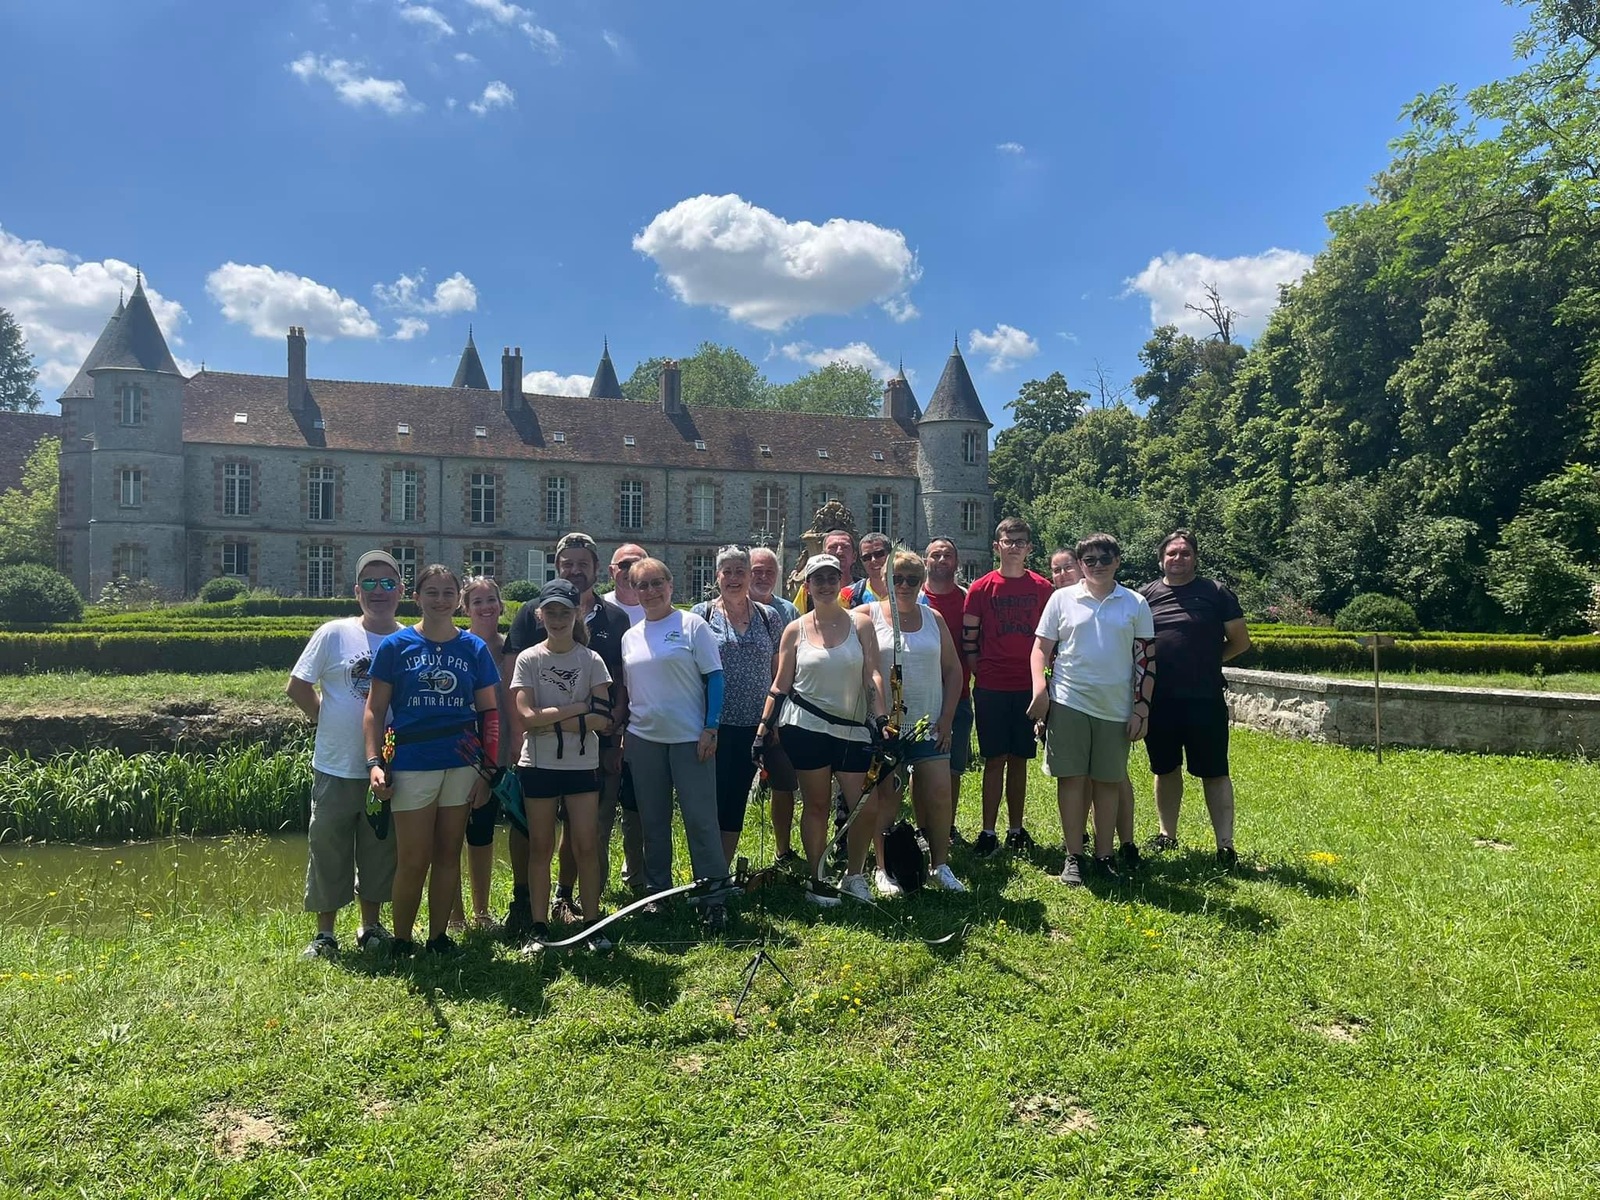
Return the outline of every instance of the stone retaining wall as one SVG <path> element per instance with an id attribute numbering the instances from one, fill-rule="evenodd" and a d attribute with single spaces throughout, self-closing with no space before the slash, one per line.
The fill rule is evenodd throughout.
<path id="1" fill-rule="evenodd" d="M 1383 744 L 1507 754 L 1526 753 L 1564 755 L 1600 753 L 1600 695 L 1383 683 L 1380 693 Z M 1373 744 L 1373 685 L 1267 671 L 1226 668 L 1229 707 L 1235 724 L 1291 737 L 1348 745 Z"/>

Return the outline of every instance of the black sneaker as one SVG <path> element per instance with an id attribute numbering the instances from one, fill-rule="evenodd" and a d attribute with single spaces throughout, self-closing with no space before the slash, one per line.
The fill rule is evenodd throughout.
<path id="1" fill-rule="evenodd" d="M 380 924 L 362 927 L 357 933 L 357 944 L 360 949 L 376 948 L 381 947 L 392 940 L 392 936 L 388 930 Z"/>
<path id="2" fill-rule="evenodd" d="M 1000 840 L 994 831 L 985 830 L 980 833 L 973 845 L 973 851 L 976 856 L 982 858 L 990 858 L 1000 851 Z"/>
<path id="3" fill-rule="evenodd" d="M 526 938 L 531 924 L 530 894 L 526 888 L 515 888 L 503 924 L 503 933 L 508 941 L 519 942 Z"/>
<path id="4" fill-rule="evenodd" d="M 339 957 L 340 947 L 336 936 L 330 932 L 318 932 L 302 952 L 301 957 L 307 960 L 323 959 L 332 961 Z"/>
<path id="5" fill-rule="evenodd" d="M 1109 879 L 1115 879 L 1120 878 L 1120 874 L 1116 868 L 1115 856 L 1111 855 L 1095 858 L 1094 863 L 1097 870 Z"/>
<path id="6" fill-rule="evenodd" d="M 1172 851 L 1176 851 L 1179 847 L 1179 843 L 1176 837 L 1163 832 L 1156 835 L 1146 842 L 1146 851 L 1151 854 L 1160 854 Z"/>
<path id="7" fill-rule="evenodd" d="M 415 955 L 418 949 L 416 942 L 411 939 L 404 939 L 393 936 L 388 943 L 389 955 L 395 959 L 406 959 Z"/>
<path id="8" fill-rule="evenodd" d="M 528 927 L 528 936 L 521 948 L 521 954 L 525 956 L 531 956 L 539 954 L 545 949 L 546 943 L 552 940 L 549 926 L 543 922 L 531 922 Z"/>
<path id="9" fill-rule="evenodd" d="M 592 953 L 606 953 L 613 949 L 613 942 L 602 933 L 594 933 L 589 936 L 583 944 L 585 949 Z"/>
<path id="10" fill-rule="evenodd" d="M 1020 828 L 1008 831 L 1005 842 L 1006 848 L 1014 853 L 1027 854 L 1037 849 L 1037 845 L 1025 828 Z"/>
<path id="11" fill-rule="evenodd" d="M 460 953 L 460 948 L 457 942 L 447 933 L 440 933 L 426 942 L 424 946 L 425 953 L 442 956 L 452 956 Z"/>
<path id="12" fill-rule="evenodd" d="M 773 863 L 774 867 L 788 868 L 796 866 L 800 863 L 800 855 L 793 849 L 787 849 L 776 856 Z"/>
<path id="13" fill-rule="evenodd" d="M 1131 842 L 1124 842 L 1120 847 L 1118 853 L 1123 865 L 1128 871 L 1139 870 L 1144 864 L 1143 860 L 1137 845 Z"/>
<path id="14" fill-rule="evenodd" d="M 949 840 L 951 846 L 962 844 L 963 840 L 957 827 L 952 823 L 949 835 Z"/>
<path id="15" fill-rule="evenodd" d="M 1082 856 L 1068 854 L 1064 866 L 1057 880 L 1064 885 L 1074 887 L 1079 887 L 1083 886 L 1081 867 Z"/>
<path id="16" fill-rule="evenodd" d="M 705 906 L 704 917 L 704 923 L 707 930 L 712 933 L 721 933 L 726 929 L 728 921 L 726 907 L 720 903 L 712 903 Z"/>
<path id="17" fill-rule="evenodd" d="M 1231 845 L 1217 848 L 1217 864 L 1224 870 L 1232 870 L 1237 866 L 1238 856 L 1235 848 Z"/>

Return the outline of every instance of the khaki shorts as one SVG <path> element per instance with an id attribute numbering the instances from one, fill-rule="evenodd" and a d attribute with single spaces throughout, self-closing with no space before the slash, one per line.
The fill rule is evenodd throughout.
<path id="1" fill-rule="evenodd" d="M 470 765 L 441 770 L 423 771 L 396 771 L 393 776 L 393 795 L 390 808 L 395 812 L 417 811 L 435 804 L 441 808 L 465 806 L 469 803 L 472 786 L 478 778 L 477 772 Z"/>
<path id="2" fill-rule="evenodd" d="M 1052 701 L 1047 719 L 1043 768 L 1046 774 L 1059 778 L 1087 776 L 1099 782 L 1113 783 L 1128 779 L 1127 764 L 1129 745 L 1124 722 L 1104 720 Z"/>
<path id="3" fill-rule="evenodd" d="M 395 841 L 392 835 L 379 840 L 366 816 L 368 779 L 348 779 L 314 771 L 308 833 L 308 862 L 304 902 L 306 912 L 335 912 L 358 896 L 364 901 L 382 903 L 390 901 L 395 865 Z"/>

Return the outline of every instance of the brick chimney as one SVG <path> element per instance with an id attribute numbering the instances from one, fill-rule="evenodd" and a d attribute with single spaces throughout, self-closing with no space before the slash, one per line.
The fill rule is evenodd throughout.
<path id="1" fill-rule="evenodd" d="M 658 384 L 658 391 L 663 412 L 669 416 L 680 414 L 683 410 L 680 368 L 677 360 L 666 359 L 661 365 Z"/>
<path id="2" fill-rule="evenodd" d="M 291 412 L 303 412 L 307 397 L 307 345 L 304 327 L 289 327 L 287 342 L 287 405 Z"/>
<path id="3" fill-rule="evenodd" d="M 523 357 L 520 347 L 504 347 L 502 358 L 502 376 L 501 389 L 503 410 L 509 415 L 514 415 L 524 407 L 523 374 Z"/>
<path id="4" fill-rule="evenodd" d="M 888 379 L 885 385 L 882 413 L 883 417 L 903 423 L 912 422 L 914 415 L 914 402 L 908 381 L 902 375 Z"/>

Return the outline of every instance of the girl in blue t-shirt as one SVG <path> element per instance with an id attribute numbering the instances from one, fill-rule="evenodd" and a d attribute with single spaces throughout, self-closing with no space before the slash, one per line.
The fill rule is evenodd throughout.
<path id="1" fill-rule="evenodd" d="M 396 868 L 393 895 L 394 953 L 407 954 L 416 950 L 412 935 L 425 877 L 429 882 L 429 951 L 446 954 L 457 949 L 446 928 L 452 905 L 459 895 L 461 846 L 471 803 L 483 803 L 473 762 L 480 756 L 491 767 L 498 761 L 499 721 L 496 686 L 500 677 L 491 652 L 479 636 L 457 629 L 453 618 L 460 599 L 460 582 L 450 568 L 434 563 L 419 573 L 414 592 L 423 620 L 386 637 L 373 658 L 364 727 L 370 783 L 378 797 L 391 800 L 396 838 Z M 393 741 L 384 737 L 386 712 Z M 384 755 L 387 741 L 393 758 Z"/>

